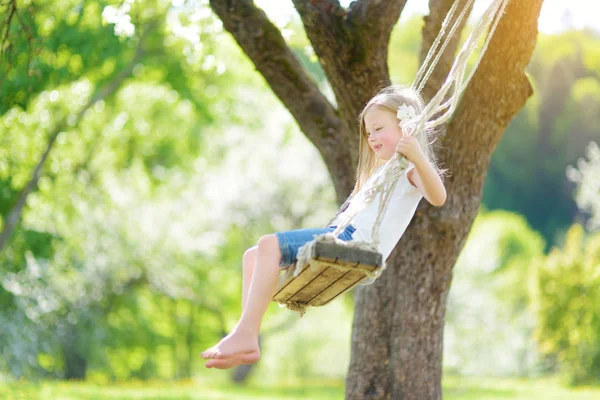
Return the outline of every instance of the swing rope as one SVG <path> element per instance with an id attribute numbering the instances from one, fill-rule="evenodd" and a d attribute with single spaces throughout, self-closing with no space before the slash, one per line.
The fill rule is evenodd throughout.
<path id="1" fill-rule="evenodd" d="M 421 93 L 422 89 L 432 73 L 435 67 L 438 63 L 441 56 L 450 42 L 452 37 L 467 13 L 473 2 L 473 0 L 469 0 L 465 5 L 461 13 L 455 22 L 449 34 L 448 34 L 440 51 L 437 51 L 440 42 L 446 31 L 446 29 L 454 14 L 459 4 L 460 0 L 456 0 L 453 4 L 447 15 L 437 36 L 431 48 L 428 52 L 426 58 L 420 67 L 416 75 L 412 88 Z M 436 58 L 431 62 L 431 57 L 437 52 Z M 427 73 L 423 76 L 425 69 L 427 69 Z"/>
<path id="2" fill-rule="evenodd" d="M 297 275 L 310 257 L 315 242 L 333 242 L 340 246 L 357 248 L 378 252 L 379 244 L 379 227 L 390 199 L 400 178 L 408 166 L 408 159 L 396 152 L 388 161 L 373 174 L 372 179 L 358 192 L 365 194 L 360 202 L 352 202 L 352 197 L 348 198 L 328 225 L 348 208 L 347 212 L 334 231 L 316 236 L 314 240 L 301 247 L 298 252 L 298 260 L 294 274 Z M 413 118 L 400 121 L 404 134 L 419 135 L 426 135 L 428 131 L 447 122 L 453 114 L 458 104 L 459 99 L 473 76 L 483 57 L 507 5 L 510 0 L 493 0 L 477 23 L 456 57 L 444 83 L 433 98 L 428 103 L 422 112 Z M 431 75 L 441 56 L 473 3 L 473 0 L 468 0 L 446 36 L 445 34 L 460 1 L 455 2 L 449 11 L 435 40 L 417 74 L 412 87 L 419 94 Z M 344 230 L 358 213 L 380 196 L 377 218 L 372 229 L 371 242 L 355 240 L 346 242 L 337 238 Z M 469 74 L 465 80 L 468 61 L 486 31 L 488 32 L 485 42 Z M 386 263 L 383 259 L 383 266 L 368 277 L 376 279 L 386 267 Z M 438 52 L 437 50 L 445 35 L 444 40 Z"/>

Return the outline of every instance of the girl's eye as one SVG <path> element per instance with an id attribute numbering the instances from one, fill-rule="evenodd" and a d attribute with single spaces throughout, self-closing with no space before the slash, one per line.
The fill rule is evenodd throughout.
<path id="1" fill-rule="evenodd" d="M 378 131 L 382 129 L 381 127 L 377 128 L 376 127 L 375 131 Z M 367 136 L 370 136 L 371 134 L 371 132 L 367 132 Z"/>
<path id="2" fill-rule="evenodd" d="M 374 130 L 377 131 L 378 131 L 382 129 L 382 127 L 379 127 Z M 371 134 L 371 132 L 367 132 L 367 136 L 370 136 Z"/>

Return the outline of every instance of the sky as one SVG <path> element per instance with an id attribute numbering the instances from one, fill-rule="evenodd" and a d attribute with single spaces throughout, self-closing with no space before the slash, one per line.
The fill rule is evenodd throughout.
<path id="1" fill-rule="evenodd" d="M 580 29 L 588 27 L 600 32 L 600 0 L 544 0 L 539 21 L 539 31 L 545 33 L 557 33 L 570 29 Z M 288 19 L 297 16 L 291 0 L 255 0 L 256 4 L 265 10 L 268 16 L 279 26 L 283 26 Z M 421 14 L 428 13 L 428 0 L 408 0 L 400 21 L 411 16 L 416 13 Z M 475 0 L 475 8 L 472 16 L 478 16 L 492 0 Z M 343 6 L 348 6 L 352 0 L 339 0 Z"/>

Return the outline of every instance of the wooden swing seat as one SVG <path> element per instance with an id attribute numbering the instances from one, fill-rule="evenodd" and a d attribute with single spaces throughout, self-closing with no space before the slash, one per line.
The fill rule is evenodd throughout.
<path id="1" fill-rule="evenodd" d="M 305 306 L 322 306 L 356 286 L 368 278 L 364 271 L 373 273 L 382 267 L 382 253 L 356 248 L 343 247 L 329 242 L 316 242 L 307 261 L 298 275 L 294 278 L 295 263 L 286 269 L 280 274 L 278 287 L 272 300 L 282 304 L 295 303 Z"/>

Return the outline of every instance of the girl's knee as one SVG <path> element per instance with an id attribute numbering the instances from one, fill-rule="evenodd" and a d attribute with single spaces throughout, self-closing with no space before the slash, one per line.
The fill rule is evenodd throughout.
<path id="1" fill-rule="evenodd" d="M 256 245 L 247 249 L 243 255 L 244 259 L 251 258 L 255 257 L 258 249 L 258 246 Z"/>
<path id="2" fill-rule="evenodd" d="M 243 266 L 246 266 L 251 267 L 256 261 L 256 257 L 258 249 L 258 246 L 252 246 L 252 247 L 246 250 L 243 256 Z"/>
<path id="3" fill-rule="evenodd" d="M 270 234 L 261 237 L 258 242 L 258 249 L 261 253 L 264 252 L 268 252 L 272 254 L 276 254 L 277 256 L 281 257 L 281 253 L 279 241 L 275 234 Z"/>
<path id="4" fill-rule="evenodd" d="M 258 243 L 257 247 L 260 249 L 267 249 L 267 248 L 271 249 L 276 247 L 279 248 L 279 242 L 277 236 L 274 234 L 268 234 L 270 235 L 265 235 L 261 237 L 258 241 Z"/>

